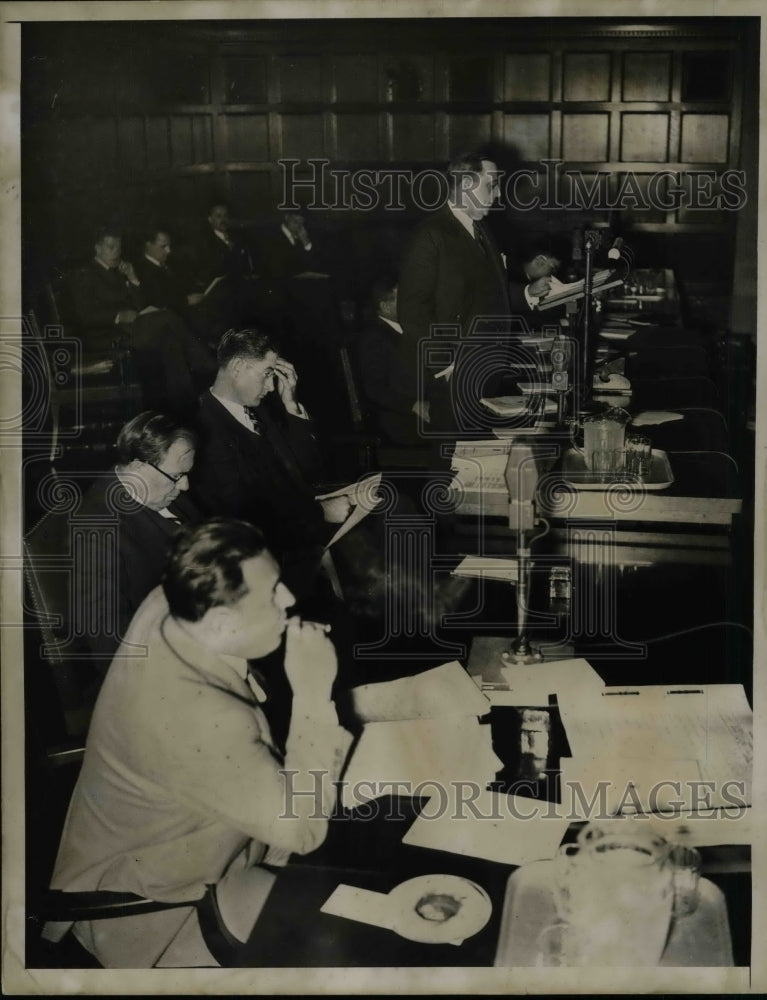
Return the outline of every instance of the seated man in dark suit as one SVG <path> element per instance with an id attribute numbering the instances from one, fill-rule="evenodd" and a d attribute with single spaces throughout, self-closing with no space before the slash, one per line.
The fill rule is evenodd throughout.
<path id="1" fill-rule="evenodd" d="M 218 348 L 218 374 L 211 390 L 202 395 L 199 416 L 200 450 L 192 481 L 193 494 L 208 515 L 238 517 L 260 526 L 269 544 L 281 560 L 286 581 L 299 592 L 306 593 L 319 564 L 323 549 L 334 532 L 332 525 L 342 523 L 350 511 L 350 502 L 343 496 L 321 502 L 315 499 L 314 486 L 322 470 L 312 424 L 304 407 L 296 400 L 296 374 L 292 365 L 279 356 L 269 337 L 253 329 L 226 332 Z M 267 397 L 276 389 L 278 406 L 268 406 Z"/>
<path id="2" fill-rule="evenodd" d="M 147 411 L 134 418 L 121 429 L 117 442 L 117 461 L 113 470 L 100 476 L 85 495 L 76 515 L 78 521 L 89 526 L 87 551 L 76 553 L 74 575 L 77 597 L 75 605 L 85 617 L 76 626 L 91 654 L 100 658 L 104 671 L 126 632 L 133 615 L 149 592 L 160 583 L 170 544 L 178 533 L 181 524 L 195 524 L 203 517 L 186 494 L 189 486 L 188 477 L 194 461 L 196 442 L 194 432 L 161 413 Z"/>
<path id="3" fill-rule="evenodd" d="M 216 296 L 207 296 L 202 292 L 188 291 L 183 274 L 169 262 L 172 252 L 171 237 L 167 230 L 151 226 L 145 231 L 143 245 L 143 257 L 136 261 L 135 269 L 141 285 L 144 302 L 159 309 L 169 309 L 179 315 L 195 335 L 204 343 L 216 343 L 226 328 L 227 317 L 216 303 Z"/>
<path id="4" fill-rule="evenodd" d="M 379 433 L 386 443 L 408 447 L 419 444 L 417 421 L 417 376 L 406 363 L 402 349 L 402 328 L 397 320 L 397 284 L 394 278 L 381 278 L 374 284 L 370 301 L 373 315 L 360 334 L 356 347 L 357 365 L 367 406 L 373 415 Z"/>
<path id="5" fill-rule="evenodd" d="M 85 336 L 104 347 L 111 346 L 117 333 L 133 350 L 146 404 L 181 414 L 189 412 L 201 387 L 212 380 L 215 368 L 211 355 L 189 331 L 179 317 L 167 309 L 159 309 L 146 302 L 138 276 L 130 263 L 122 259 L 122 240 L 118 233 L 102 228 L 96 235 L 93 260 L 73 275 L 72 298 L 76 320 L 82 326 Z"/>

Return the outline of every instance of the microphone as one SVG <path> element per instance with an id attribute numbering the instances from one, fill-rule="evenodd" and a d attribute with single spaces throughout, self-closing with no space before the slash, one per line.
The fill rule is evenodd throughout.
<path id="1" fill-rule="evenodd" d="M 525 549 L 525 533 L 533 530 L 535 521 L 534 499 L 539 477 L 534 453 L 532 445 L 515 439 L 511 446 L 505 472 L 505 477 L 510 503 L 510 527 L 517 530 L 520 549 Z"/>
<path id="2" fill-rule="evenodd" d="M 608 259 L 613 260 L 618 260 L 621 255 L 621 249 L 624 241 L 622 237 L 617 237 L 613 242 L 607 254 Z"/>

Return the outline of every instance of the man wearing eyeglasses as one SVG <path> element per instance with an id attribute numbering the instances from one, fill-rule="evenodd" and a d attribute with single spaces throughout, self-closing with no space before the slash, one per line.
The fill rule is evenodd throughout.
<path id="1" fill-rule="evenodd" d="M 105 671 L 137 608 L 149 592 L 160 583 L 170 545 L 182 524 L 196 524 L 203 518 L 187 494 L 197 441 L 193 432 L 166 415 L 147 411 L 130 420 L 121 430 L 117 442 L 117 463 L 112 471 L 102 474 L 88 491 L 75 515 L 80 529 L 87 527 L 87 545 L 75 547 L 74 583 L 77 590 L 73 607 L 77 609 L 75 629 Z"/>

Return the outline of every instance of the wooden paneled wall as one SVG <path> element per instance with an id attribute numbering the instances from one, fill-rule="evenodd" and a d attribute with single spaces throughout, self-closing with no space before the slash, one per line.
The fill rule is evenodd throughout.
<path id="1" fill-rule="evenodd" d="M 309 159 L 327 159 L 333 168 L 441 166 L 458 149 L 491 146 L 506 169 L 541 172 L 541 160 L 558 159 L 590 185 L 603 171 L 611 199 L 629 179 L 641 194 L 621 210 L 622 227 L 692 246 L 702 236 L 707 245 L 731 249 L 738 213 L 724 209 L 641 205 L 651 177 L 659 171 L 679 172 L 682 189 L 699 170 L 714 173 L 706 189 L 716 198 L 721 174 L 740 168 L 744 101 L 756 100 L 742 88 L 747 32 L 755 30 L 756 19 L 699 19 L 625 23 L 620 20 L 519 19 L 381 22 L 191 22 L 143 24 L 26 24 L 23 33 L 23 73 L 25 244 L 29 253 L 67 260 L 87 249 L 89 227 L 103 218 L 117 218 L 128 228 L 158 215 L 180 230 L 202 217 L 209 197 L 228 197 L 245 223 L 254 224 L 279 203 L 284 185 L 280 159 L 298 160 L 295 177 L 307 175 Z M 574 221 L 572 206 L 515 213 L 535 229 L 567 228 Z M 329 228 L 364 224 L 337 211 L 316 212 L 316 222 Z M 409 204 L 405 211 L 363 220 L 406 228 L 413 219 Z M 525 200 L 535 182 L 529 178 L 515 190 Z"/>

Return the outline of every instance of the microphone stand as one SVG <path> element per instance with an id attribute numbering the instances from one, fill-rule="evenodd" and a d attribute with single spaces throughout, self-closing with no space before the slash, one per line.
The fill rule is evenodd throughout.
<path id="1" fill-rule="evenodd" d="M 526 630 L 531 560 L 530 537 L 534 529 L 536 517 L 534 499 L 538 478 L 536 460 L 532 445 L 521 441 L 513 441 L 505 472 L 505 478 L 510 500 L 509 527 L 517 533 L 517 559 L 518 575 L 516 593 L 517 638 L 512 644 L 510 651 L 503 653 L 501 658 L 508 662 L 523 664 L 541 662 L 542 654 L 531 650 Z"/>
<path id="2" fill-rule="evenodd" d="M 592 331 L 593 264 L 594 251 L 598 247 L 600 240 L 599 234 L 593 230 L 587 230 L 584 235 L 585 268 L 584 287 L 583 340 L 580 377 L 581 387 L 580 410 L 586 410 L 590 393 L 589 377 Z"/>

